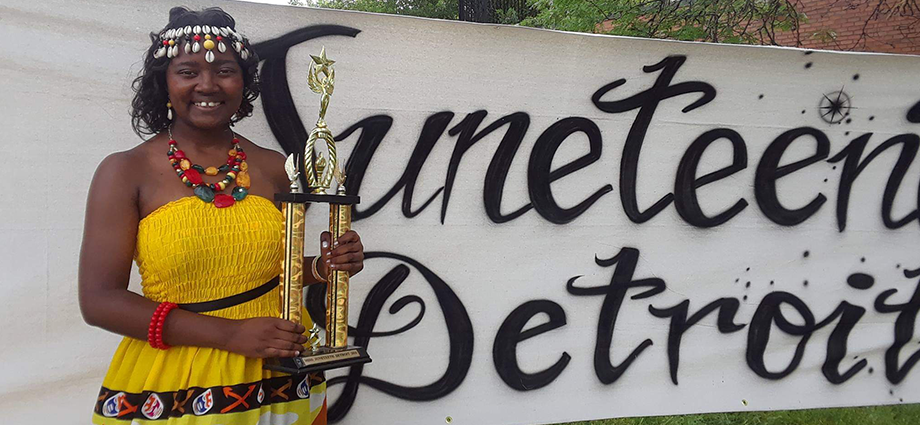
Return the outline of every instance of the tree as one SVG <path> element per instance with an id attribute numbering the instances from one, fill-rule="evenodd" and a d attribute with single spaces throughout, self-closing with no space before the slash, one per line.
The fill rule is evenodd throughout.
<path id="1" fill-rule="evenodd" d="M 535 17 L 523 20 L 522 25 L 564 30 L 644 37 L 731 43 L 760 44 L 776 44 L 775 35 L 778 30 L 793 32 L 804 17 L 798 12 L 795 5 L 787 0 L 532 0 L 539 12 Z"/>
<path id="2" fill-rule="evenodd" d="M 655 38 L 726 43 L 802 45 L 805 39 L 827 39 L 843 50 L 856 49 L 872 36 L 867 30 L 871 24 L 898 16 L 898 29 L 909 43 L 920 34 L 920 0 L 835 0 L 832 5 L 849 9 L 864 8 L 870 13 L 861 18 L 862 34 L 852 46 L 836 43 L 837 34 L 833 28 L 821 28 L 806 34 L 799 31 L 807 19 L 803 12 L 809 0 L 313 0 L 313 5 L 320 7 L 406 15 L 454 20 L 458 18 L 459 5 L 474 11 L 475 20 L 560 30 Z M 293 4 L 302 4 L 312 0 L 289 0 Z M 785 34 L 780 41 L 776 38 L 779 33 Z"/>
<path id="3" fill-rule="evenodd" d="M 319 7 L 338 9 L 405 15 L 453 20 L 458 20 L 458 0 L 316 0 L 315 5 Z"/>
<path id="4" fill-rule="evenodd" d="M 496 0 L 459 0 L 466 3 L 483 3 L 492 9 L 490 22 L 521 25 L 561 30 L 647 37 L 734 43 L 773 43 L 773 34 L 778 30 L 793 30 L 802 18 L 789 0 L 526 0 L 522 1 Z M 458 0 L 315 0 L 315 5 L 320 7 L 449 19 L 458 19 Z M 303 0 L 290 0 L 297 3 Z"/>
<path id="5" fill-rule="evenodd" d="M 837 42 L 837 33 L 830 28 L 826 36 L 833 41 L 837 48 L 844 50 L 854 50 L 861 46 L 865 48 L 867 39 L 874 38 L 869 29 L 872 24 L 881 20 L 893 21 L 894 28 L 903 36 L 902 40 L 908 42 L 920 40 L 920 3 L 916 0 L 847 0 L 846 7 L 852 9 L 861 9 L 869 12 L 861 22 L 860 31 L 857 40 L 850 45 L 842 45 Z"/>

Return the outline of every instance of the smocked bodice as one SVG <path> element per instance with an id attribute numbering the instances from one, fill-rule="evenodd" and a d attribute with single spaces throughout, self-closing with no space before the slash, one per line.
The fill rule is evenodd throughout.
<path id="1" fill-rule="evenodd" d="M 143 294 L 149 299 L 159 302 L 189 303 L 213 300 L 237 294 L 256 287 L 278 276 L 281 271 L 283 224 L 282 214 L 271 201 L 262 197 L 251 195 L 229 208 L 217 208 L 192 196 L 173 201 L 159 208 L 141 220 L 138 229 L 135 257 L 142 279 Z M 268 294 L 253 301 L 211 313 L 216 316 L 236 319 L 277 315 L 280 308 L 278 297 Z"/>

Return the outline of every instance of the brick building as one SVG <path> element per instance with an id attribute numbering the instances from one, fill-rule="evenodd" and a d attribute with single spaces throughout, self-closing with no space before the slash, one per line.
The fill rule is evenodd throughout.
<path id="1" fill-rule="evenodd" d="M 777 40 L 780 45 L 832 50 L 844 50 L 912 54 L 920 54 L 920 10 L 917 2 L 910 0 L 797 0 L 798 10 L 805 13 L 807 21 L 800 26 L 798 43 L 794 32 L 777 33 Z M 908 9 L 911 4 L 915 9 Z"/>

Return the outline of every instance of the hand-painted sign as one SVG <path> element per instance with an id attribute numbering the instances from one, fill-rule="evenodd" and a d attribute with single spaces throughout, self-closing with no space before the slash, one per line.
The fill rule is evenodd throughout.
<path id="1" fill-rule="evenodd" d="M 310 57 L 324 47 L 337 66 L 337 87 L 326 117 L 346 161 L 349 193 L 361 195 L 354 222 L 368 250 L 365 272 L 352 278 L 352 336 L 375 360 L 329 376 L 329 416 L 340 422 L 480 424 L 548 423 L 620 416 L 918 402 L 920 345 L 915 327 L 920 306 L 920 94 L 915 83 L 920 58 L 630 39 L 302 8 L 226 3 L 262 60 L 262 96 L 255 115 L 236 126 L 248 138 L 290 153 L 301 150 L 316 107 L 305 81 Z M 81 192 L 62 200 L 13 184 L 15 200 L 31 211 L 81 207 L 93 168 L 107 152 L 128 148 L 127 105 L 126 71 L 143 51 L 145 32 L 163 27 L 167 2 L 127 6 L 112 1 L 81 4 L 15 2 L 1 58 L 13 72 L 2 96 L 6 133 L 28 159 L 10 163 L 14 174 L 38 163 L 74 169 Z M 36 370 L 34 377 L 51 387 L 78 377 L 87 399 L 62 410 L 68 419 L 88 410 L 110 355 L 108 337 L 80 325 L 72 296 L 56 299 L 53 292 L 73 287 L 81 219 L 1 210 L 3 237 L 19 248 L 0 259 L 15 279 L 1 287 L 16 311 L 65 312 L 66 320 L 46 319 L 45 332 L 52 340 L 80 335 L 69 377 L 44 371 L 39 336 L 10 332 L 12 367 Z M 107 53 L 100 61 L 58 49 L 52 58 L 27 45 L 58 46 L 61 39 Z M 2 373 L 23 402 L 63 398 L 17 392 L 32 381 Z M 80 160 L 47 152 L 70 149 L 73 138 L 95 142 L 80 152 Z M 310 289 L 307 299 L 314 316 L 323 308 L 321 288 Z M 49 111 L 62 118 L 62 126 L 36 126 Z M 326 223 L 323 210 L 307 211 L 316 230 Z M 79 91 L 57 83 L 57 79 L 82 81 Z M 44 298 L 25 288 L 47 287 Z M 18 409 L 0 400 L 3 411 Z"/>

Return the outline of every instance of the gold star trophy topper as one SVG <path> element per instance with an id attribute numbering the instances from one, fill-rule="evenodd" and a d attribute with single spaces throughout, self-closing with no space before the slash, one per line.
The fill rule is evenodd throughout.
<path id="1" fill-rule="evenodd" d="M 304 151 L 304 169 L 309 190 L 315 194 L 325 194 L 330 187 L 333 177 L 338 182 L 338 193 L 344 193 L 344 185 L 345 177 L 338 164 L 334 137 L 325 122 L 325 116 L 334 88 L 335 78 L 334 61 L 327 58 L 324 46 L 319 56 L 311 55 L 312 60 L 308 74 L 308 84 L 312 91 L 321 95 L 319 118 L 306 143 Z M 326 141 L 326 155 L 321 154 L 314 149 L 317 140 Z"/>

